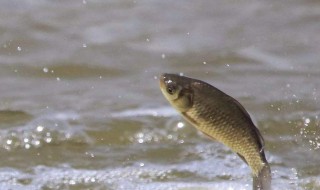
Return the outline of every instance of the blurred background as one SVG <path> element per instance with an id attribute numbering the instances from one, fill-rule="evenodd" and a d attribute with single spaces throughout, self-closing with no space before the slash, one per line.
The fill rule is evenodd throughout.
<path id="1" fill-rule="evenodd" d="M 9 0 L 0 0 L 0 189 L 46 189 L 165 190 L 251 189 L 251 177 L 249 168 L 226 147 L 203 136 L 181 118 L 169 105 L 159 90 L 158 76 L 164 72 L 177 73 L 207 81 L 240 101 L 252 115 L 266 141 L 267 158 L 271 162 L 274 189 L 320 189 L 320 138 L 319 134 L 320 50 L 320 2 L 309 0 L 241 0 L 237 1 L 211 0 L 185 1 L 155 0 Z"/>

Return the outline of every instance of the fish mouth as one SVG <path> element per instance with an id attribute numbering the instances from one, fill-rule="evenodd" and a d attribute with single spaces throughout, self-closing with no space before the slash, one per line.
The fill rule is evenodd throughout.
<path id="1" fill-rule="evenodd" d="M 168 73 L 164 73 L 160 75 L 162 76 L 159 77 L 160 81 L 159 79 L 160 83 L 160 88 L 163 89 L 164 89 L 166 85 L 166 81 L 165 83 L 167 76 L 166 78 L 167 74 Z"/>

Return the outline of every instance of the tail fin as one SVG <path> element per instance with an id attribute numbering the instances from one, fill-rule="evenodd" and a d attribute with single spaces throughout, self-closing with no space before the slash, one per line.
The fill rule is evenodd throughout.
<path id="1" fill-rule="evenodd" d="M 271 190 L 271 172 L 270 167 L 268 163 L 265 163 L 264 167 L 262 169 L 258 174 L 257 176 L 255 175 L 254 174 L 253 181 L 253 190 Z"/>

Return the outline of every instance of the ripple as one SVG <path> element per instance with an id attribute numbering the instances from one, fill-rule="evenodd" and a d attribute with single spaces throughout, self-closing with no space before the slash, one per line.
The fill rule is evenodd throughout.
<path id="1" fill-rule="evenodd" d="M 159 117 L 169 117 L 174 116 L 179 114 L 172 108 L 170 107 L 160 107 L 158 108 L 149 108 L 151 109 L 140 108 L 128 110 L 117 112 L 111 114 L 112 117 L 121 117 L 119 118 L 132 117 L 150 116 Z"/>
<path id="2" fill-rule="evenodd" d="M 11 150 L 23 148 L 24 149 L 39 148 L 47 144 L 58 144 L 63 142 L 72 143 L 82 143 L 86 144 L 91 142 L 88 136 L 83 131 L 84 126 L 82 126 L 75 121 L 80 118 L 76 113 L 69 112 L 57 113 L 53 113 L 41 116 L 30 121 L 26 125 L 17 126 L 0 130 L 0 143 L 1 147 L 7 150 Z"/>
<path id="3" fill-rule="evenodd" d="M 19 72 L 19 76 L 23 77 L 27 76 L 30 77 L 49 78 L 53 78 L 74 79 L 83 78 L 96 77 L 97 79 L 102 77 L 106 78 L 119 76 L 125 74 L 123 70 L 116 68 L 110 67 L 106 67 L 95 65 L 91 65 L 71 63 L 66 64 L 64 63 L 58 64 L 50 66 L 39 67 L 18 65 L 14 66 L 15 71 Z M 12 72 L 12 65 L 8 66 L 3 64 L 2 70 L 4 74 Z"/>
<path id="4" fill-rule="evenodd" d="M 194 173 L 180 168 L 174 167 L 170 169 L 168 167 L 153 165 L 149 165 L 149 167 L 130 167 L 111 169 L 90 170 L 84 169 L 75 169 L 68 166 L 61 166 L 53 168 L 52 167 L 40 166 L 35 167 L 30 173 L 23 172 L 13 169 L 1 169 L 0 174 L 1 178 L 0 183 L 0 187 L 9 187 L 13 189 L 19 189 L 22 187 L 36 190 L 39 189 L 68 189 L 77 187 L 81 189 L 85 188 L 115 190 L 135 189 L 140 190 L 147 190 L 151 189 L 158 190 L 164 190 L 201 189 L 205 190 L 214 189 L 224 190 L 237 189 L 250 189 L 251 187 L 250 177 L 246 178 L 244 184 L 243 179 L 235 178 L 231 180 L 222 179 L 213 181 L 193 179 Z M 274 189 L 286 189 L 285 183 L 289 182 L 283 178 L 281 183 L 277 182 L 274 183 Z M 308 186 L 313 185 L 309 183 L 312 183 L 318 184 L 315 179 L 302 179 L 299 183 Z"/>
<path id="5" fill-rule="evenodd" d="M 33 116 L 30 114 L 24 111 L 18 110 L 0 110 L 0 126 L 1 128 L 5 127 L 6 128 L 16 125 L 20 125 L 29 121 L 32 120 Z"/>

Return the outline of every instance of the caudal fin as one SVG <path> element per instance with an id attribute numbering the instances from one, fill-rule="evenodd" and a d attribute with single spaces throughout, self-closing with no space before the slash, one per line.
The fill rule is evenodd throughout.
<path id="1" fill-rule="evenodd" d="M 271 172 L 270 167 L 267 162 L 257 176 L 255 174 L 253 177 L 253 190 L 271 190 Z"/>

